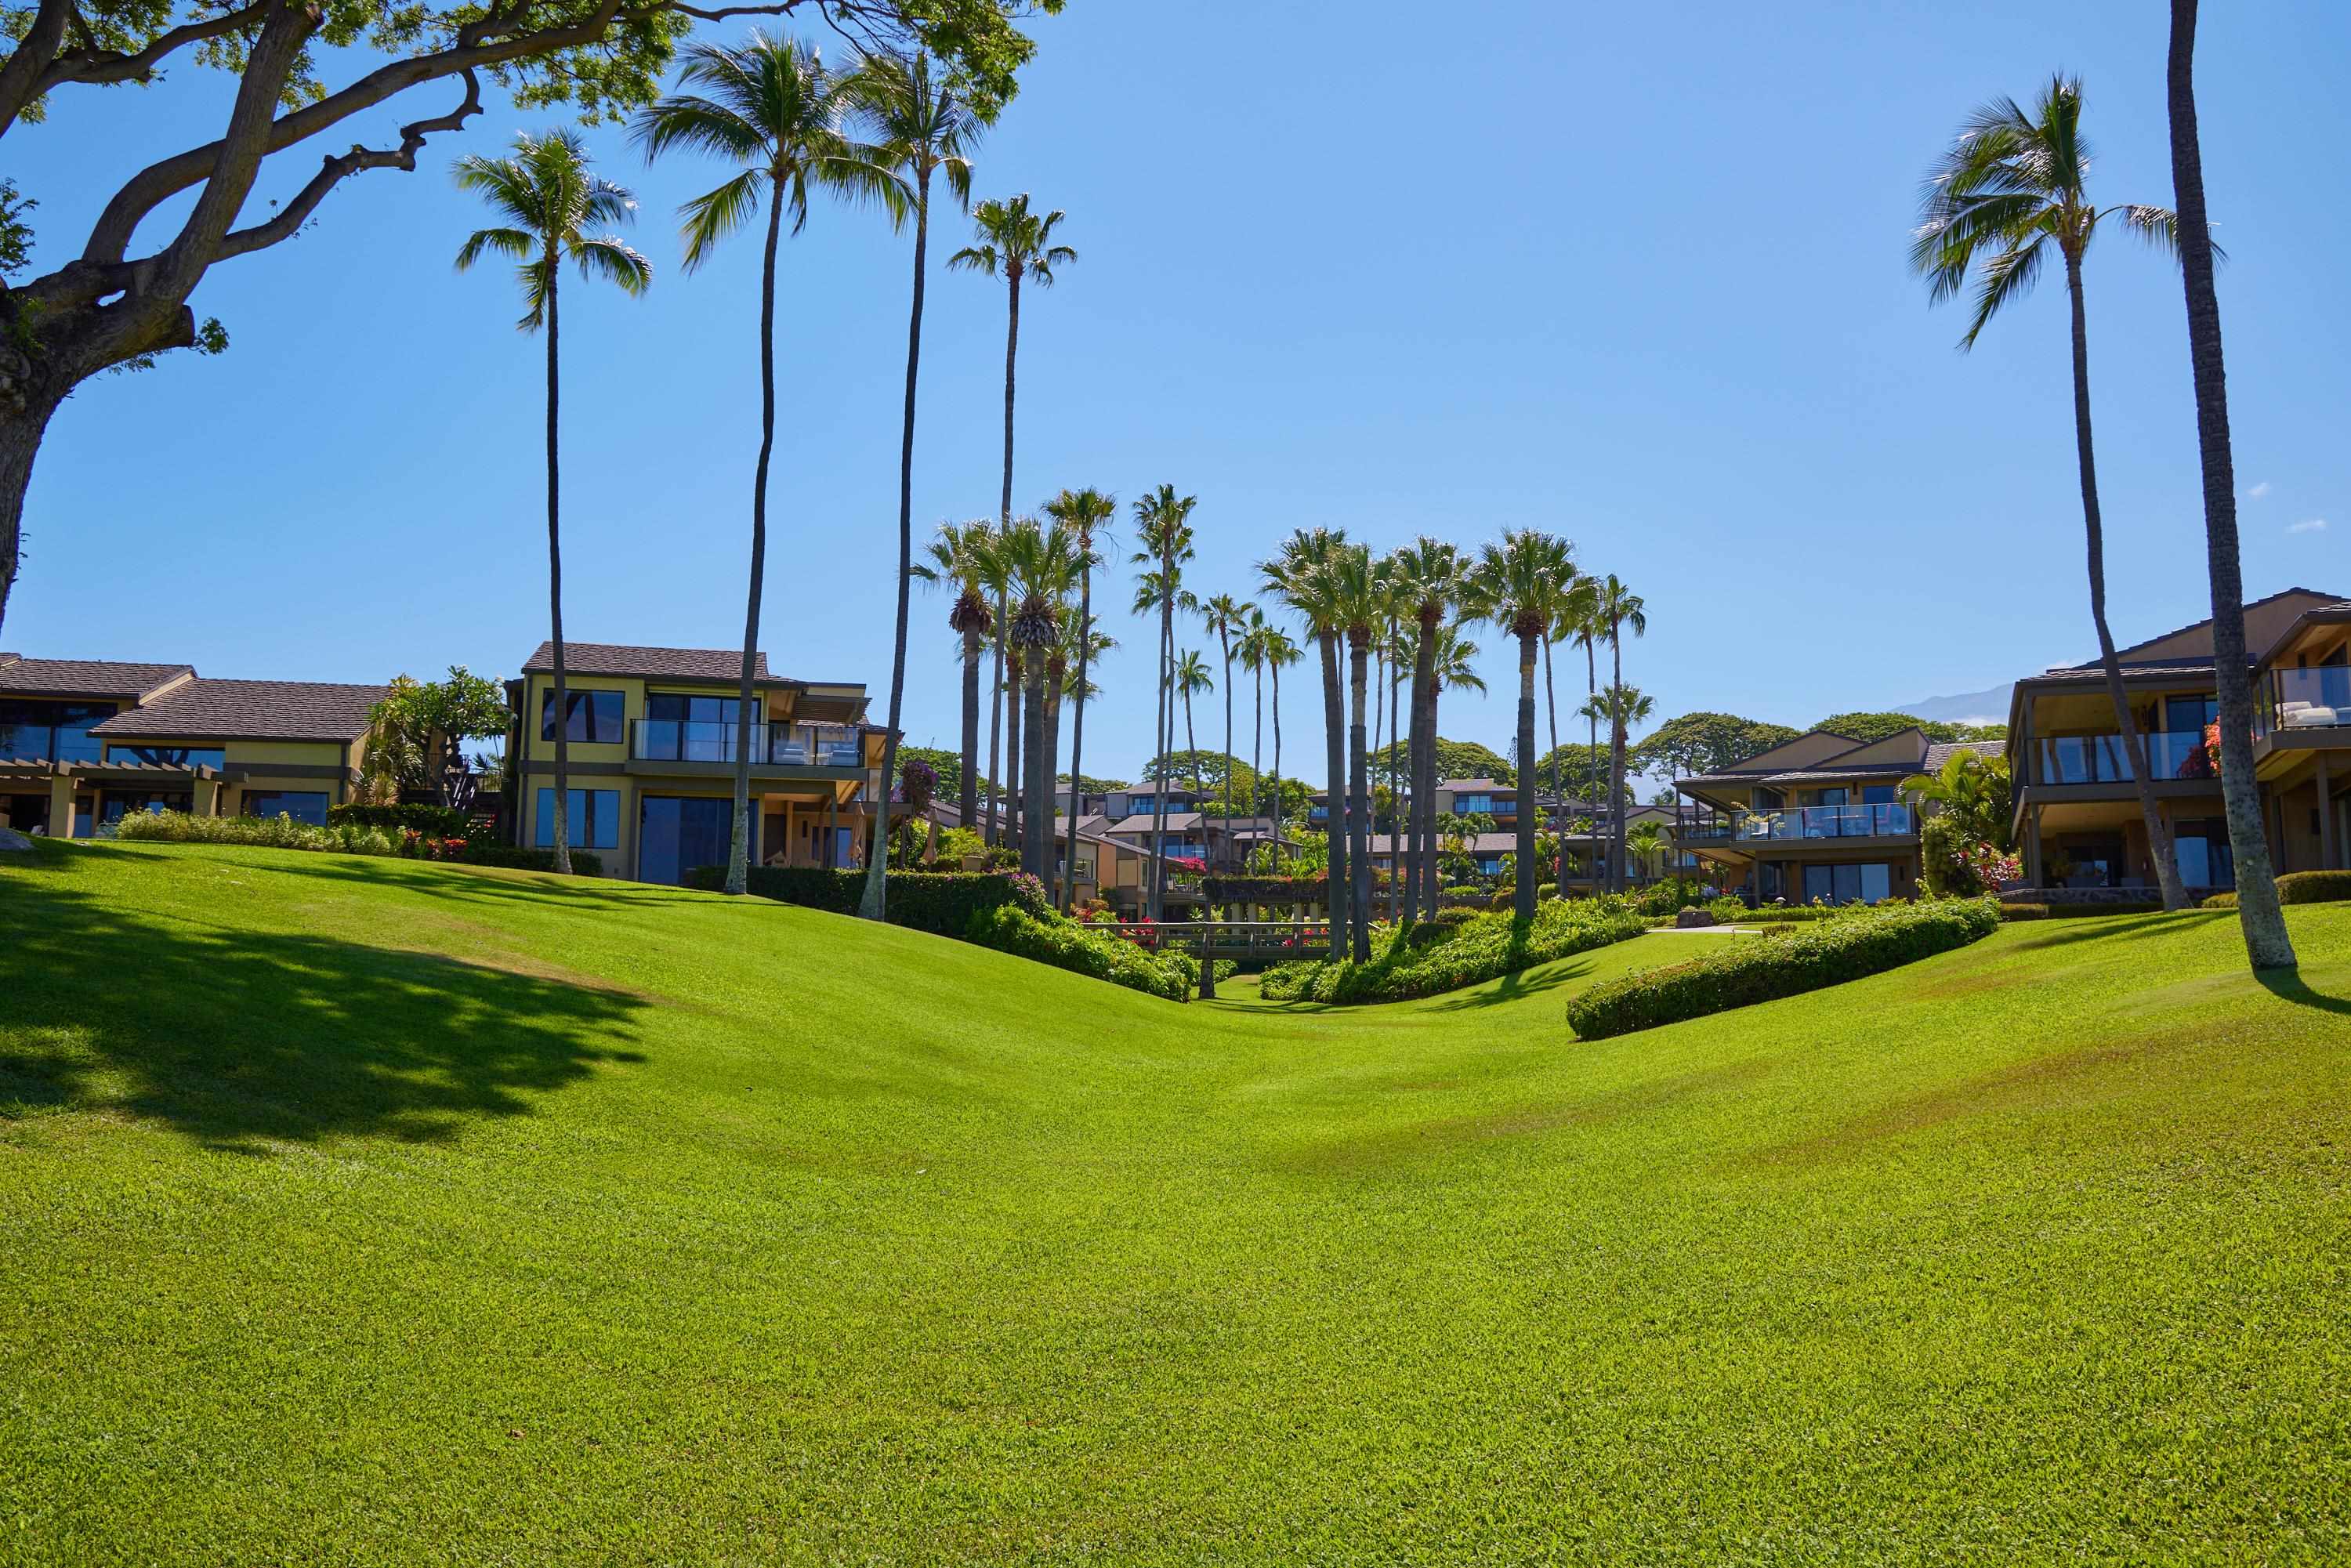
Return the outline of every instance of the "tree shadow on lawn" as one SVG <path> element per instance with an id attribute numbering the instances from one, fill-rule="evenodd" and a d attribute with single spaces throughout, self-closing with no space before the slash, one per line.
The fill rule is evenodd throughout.
<path id="1" fill-rule="evenodd" d="M 2134 916 L 2086 915 L 2022 923 L 2033 925 L 2056 925 L 2059 929 L 2036 931 L 2015 945 L 2023 950 L 2035 950 L 2104 939 L 2116 939 L 2138 936 L 2158 928 L 2179 928 L 2190 923 L 2200 925 L 2232 916 L 2226 911 L 2187 910 L 2179 912 L 2149 914 Z"/>
<path id="2" fill-rule="evenodd" d="M 270 862 L 267 869 L 278 873 L 376 887 L 396 886 L 438 899 L 474 903 L 524 904 L 577 908 L 582 902 L 631 909 L 659 904 L 710 904 L 710 897 L 661 885 L 534 872 L 506 872 L 455 863 L 432 863 L 386 857 L 355 857 L 322 852 L 288 851 L 282 861 Z M 390 868 L 413 868 L 425 874 L 408 876 L 382 874 Z"/>
<path id="3" fill-rule="evenodd" d="M 2330 996 L 2313 989 L 2296 970 L 2254 970 L 2256 981 L 2273 995 L 2290 1002 L 2332 1013 L 2351 1016 L 2351 999 Z"/>
<path id="4" fill-rule="evenodd" d="M 1590 974 L 1595 966 L 1588 957 L 1580 960 L 1571 958 L 1507 974 L 1496 981 L 1485 982 L 1436 1004 L 1432 1010 L 1451 1011 L 1482 1009 L 1520 1000 L 1548 991 Z"/>
<path id="5" fill-rule="evenodd" d="M 307 1142 L 339 1134 L 444 1142 L 475 1116 L 527 1114 L 533 1092 L 557 1090 L 588 1076 L 599 1063 L 643 1061 L 642 1054 L 617 1048 L 645 999 L 625 992 L 308 934 L 271 935 L 205 925 L 201 915 L 172 921 L 101 906 L 69 886 L 70 857 L 7 881 L 0 894 L 0 1123 L 47 1109 L 112 1110 L 162 1121 L 212 1148 L 262 1155 L 272 1141 Z"/>

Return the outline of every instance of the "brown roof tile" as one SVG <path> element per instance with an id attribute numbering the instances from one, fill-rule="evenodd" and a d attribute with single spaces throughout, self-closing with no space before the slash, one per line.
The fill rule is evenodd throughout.
<path id="1" fill-rule="evenodd" d="M 199 678 L 186 684 L 150 705 L 118 715 L 93 728 L 93 733 L 110 739 L 140 737 L 343 741 L 359 739 L 369 727 L 369 710 L 390 691 L 386 685 Z"/>
<path id="2" fill-rule="evenodd" d="M 741 650 L 714 650 L 578 643 L 566 641 L 566 674 L 607 675 L 740 681 Z M 522 667 L 526 673 L 545 673 L 552 671 L 552 643 L 544 640 Z M 771 674 L 764 652 L 755 654 L 755 680 L 773 683 L 781 679 Z"/>
<path id="3" fill-rule="evenodd" d="M 12 656 L 0 659 L 0 691 L 28 695 L 141 697 L 176 679 L 193 674 L 193 666 L 183 664 L 143 663 L 26 658 Z"/>

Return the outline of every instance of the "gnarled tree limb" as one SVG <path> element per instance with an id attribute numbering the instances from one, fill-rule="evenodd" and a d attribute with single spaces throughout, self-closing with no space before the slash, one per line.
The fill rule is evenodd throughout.
<path id="1" fill-rule="evenodd" d="M 147 79 L 155 66 L 178 50 L 258 23 L 268 8 L 269 0 L 253 0 L 252 4 L 172 28 L 136 52 L 128 54 L 82 47 L 58 54 L 42 73 L 35 93 L 43 95 L 62 86 L 107 84 Z"/>
<path id="2" fill-rule="evenodd" d="M 31 26 L 0 70 L 0 134 L 13 125 L 26 105 L 43 93 L 41 82 L 61 44 L 73 9 L 73 0 L 40 0 Z"/>

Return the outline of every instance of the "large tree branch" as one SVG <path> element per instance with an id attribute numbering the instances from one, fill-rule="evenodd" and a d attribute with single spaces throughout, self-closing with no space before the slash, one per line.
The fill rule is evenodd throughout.
<path id="1" fill-rule="evenodd" d="M 177 50 L 257 24 L 267 10 L 269 0 L 253 0 L 252 4 L 167 30 L 137 52 L 127 54 L 88 47 L 68 51 L 56 57 L 40 76 L 36 93 L 44 94 L 64 85 L 107 84 L 148 79 L 154 67 Z"/>
<path id="2" fill-rule="evenodd" d="M 481 112 L 478 78 L 472 69 L 463 73 L 466 89 L 462 102 L 450 113 L 402 126 L 399 149 L 381 152 L 354 145 L 347 153 L 325 157 L 321 169 L 285 206 L 266 222 L 228 233 L 216 248 L 214 260 L 223 260 L 276 245 L 296 234 L 331 189 L 351 174 L 367 169 L 393 168 L 414 172 L 417 153 L 430 133 L 462 130 L 465 119 Z"/>
<path id="3" fill-rule="evenodd" d="M 74 8 L 72 0 L 40 0 L 30 27 L 0 70 L 0 134 L 12 126 L 27 103 L 42 95 L 42 78 L 59 47 Z"/>

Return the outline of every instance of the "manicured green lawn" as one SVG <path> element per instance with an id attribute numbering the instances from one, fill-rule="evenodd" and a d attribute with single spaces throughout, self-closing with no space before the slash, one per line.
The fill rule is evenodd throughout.
<path id="1" fill-rule="evenodd" d="M 1649 937 L 1458 997 L 1361 1010 L 1168 1004 L 961 945 L 754 901 L 277 851 L 47 844 L 34 863 L 0 859 L 0 1560 L 25 1562 L 2343 1562 L 2351 1551 L 2351 905 L 2292 909 L 2304 980 L 2273 994 L 2241 974 L 2231 917 L 2201 915 L 2019 925 L 1970 949 L 1836 990 L 1596 1045 L 1566 1035 L 1568 988 L 1710 938 Z"/>

